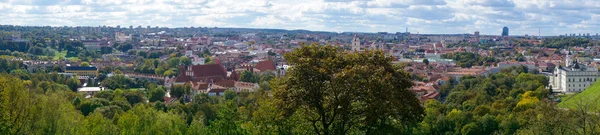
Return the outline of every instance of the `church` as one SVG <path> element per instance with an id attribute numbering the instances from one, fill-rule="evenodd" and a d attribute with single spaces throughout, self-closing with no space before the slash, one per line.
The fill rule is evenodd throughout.
<path id="1" fill-rule="evenodd" d="M 586 65 L 578 62 L 577 60 L 573 61 L 571 57 L 571 52 L 567 52 L 565 63 L 566 66 L 562 66 L 559 64 L 555 69 L 551 77 L 549 78 L 550 84 L 549 84 L 552 89 L 552 92 L 557 93 L 572 93 L 581 92 L 591 85 L 600 77 L 600 73 L 596 67 L 589 67 Z"/>
<path id="2" fill-rule="evenodd" d="M 361 44 L 361 43 L 360 39 L 356 36 L 358 35 L 354 35 L 352 40 L 351 43 L 351 51 L 356 52 L 361 52 L 369 50 L 379 50 L 384 51 L 384 45 L 375 41 L 374 42 L 370 42 L 370 46 L 365 45 L 364 48 Z M 365 43 L 369 43 L 369 42 L 365 42 Z"/>

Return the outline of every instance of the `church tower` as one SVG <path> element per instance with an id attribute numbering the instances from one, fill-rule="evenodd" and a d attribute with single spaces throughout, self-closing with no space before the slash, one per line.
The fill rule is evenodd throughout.
<path id="1" fill-rule="evenodd" d="M 566 56 L 565 59 L 565 66 L 567 67 L 573 64 L 572 61 L 571 54 L 572 56 L 571 51 L 569 51 Z"/>
<path id="2" fill-rule="evenodd" d="M 361 48 L 361 44 L 359 39 L 355 34 L 352 40 L 352 46 L 351 44 L 352 51 L 362 51 Z"/>

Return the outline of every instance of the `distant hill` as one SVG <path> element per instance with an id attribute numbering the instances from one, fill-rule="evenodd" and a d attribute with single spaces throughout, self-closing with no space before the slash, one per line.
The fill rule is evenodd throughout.
<path id="1" fill-rule="evenodd" d="M 591 86 L 582 92 L 574 95 L 569 98 L 561 99 L 563 101 L 557 105 L 561 108 L 577 109 L 575 108 L 587 107 L 591 111 L 595 111 L 600 110 L 600 81 L 597 81 Z"/>

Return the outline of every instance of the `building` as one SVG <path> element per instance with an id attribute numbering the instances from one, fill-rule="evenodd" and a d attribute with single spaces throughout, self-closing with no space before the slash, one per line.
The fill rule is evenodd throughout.
<path id="1" fill-rule="evenodd" d="M 263 60 L 265 61 L 261 61 L 257 63 L 253 70 L 255 71 L 253 72 L 269 72 L 273 74 L 274 74 L 278 73 L 276 72 L 277 70 L 275 65 L 273 61 L 271 60 Z"/>
<path id="2" fill-rule="evenodd" d="M 119 32 L 115 32 L 115 40 L 118 42 L 124 42 L 132 40 L 132 38 L 131 34 L 127 35 L 124 33 Z"/>
<path id="3" fill-rule="evenodd" d="M 98 76 L 98 68 L 96 67 L 91 67 L 93 66 L 87 67 L 71 66 L 67 66 L 65 70 L 65 73 L 69 73 L 81 76 L 89 76 L 94 77 Z"/>
<path id="4" fill-rule="evenodd" d="M 502 32 L 502 36 L 508 36 L 509 34 L 509 28 L 505 26 L 504 28 L 503 26 Z"/>
<path id="5" fill-rule="evenodd" d="M 354 36 L 352 40 L 351 47 L 352 51 L 356 51 L 358 52 L 363 51 L 361 47 L 360 39 L 355 35 Z"/>
<path id="6" fill-rule="evenodd" d="M 82 87 L 77 89 L 79 93 L 81 93 L 85 95 L 85 98 L 90 98 L 95 94 L 102 91 L 103 90 L 105 90 L 101 87 Z"/>
<path id="7" fill-rule="evenodd" d="M 550 83 L 549 84 L 553 92 L 560 93 L 571 93 L 580 92 L 584 90 L 591 85 L 600 77 L 600 73 L 596 67 L 588 67 L 588 66 L 578 62 L 577 60 L 573 61 L 571 59 L 571 52 L 567 52 L 565 63 L 566 66 L 562 66 L 559 64 L 555 69 L 553 73 L 549 79 Z"/>
<path id="8" fill-rule="evenodd" d="M 476 31 L 474 32 L 475 40 L 478 44 L 480 41 L 480 32 L 478 31 Z"/>

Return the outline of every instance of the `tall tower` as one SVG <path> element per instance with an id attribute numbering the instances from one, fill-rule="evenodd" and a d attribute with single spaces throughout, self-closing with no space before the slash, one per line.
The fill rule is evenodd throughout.
<path id="1" fill-rule="evenodd" d="M 565 58 L 565 66 L 567 66 L 567 67 L 571 65 L 572 65 L 571 51 L 568 51 L 568 52 Z"/>
<path id="2" fill-rule="evenodd" d="M 477 44 L 478 43 L 480 42 L 480 32 L 479 31 L 475 31 L 474 34 Z"/>
<path id="3" fill-rule="evenodd" d="M 352 51 L 362 51 L 361 49 L 361 45 L 360 40 L 355 34 L 352 40 L 352 46 L 351 44 L 352 48 Z"/>
<path id="4" fill-rule="evenodd" d="M 509 28 L 505 26 L 504 28 L 503 26 L 502 32 L 502 36 L 508 36 L 509 34 Z"/>

